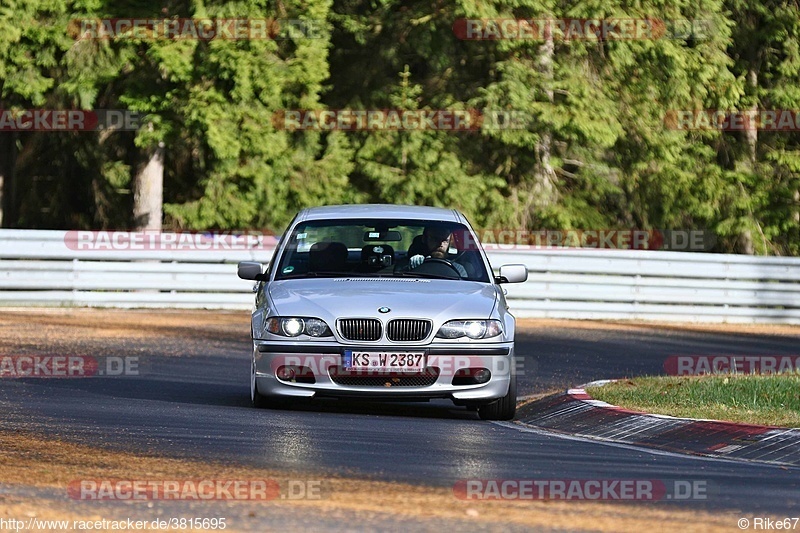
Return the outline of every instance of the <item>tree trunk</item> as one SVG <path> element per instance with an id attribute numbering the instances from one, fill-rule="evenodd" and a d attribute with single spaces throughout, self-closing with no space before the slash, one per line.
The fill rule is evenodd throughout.
<path id="1" fill-rule="evenodd" d="M 755 253 L 753 240 L 751 230 L 745 230 L 740 233 L 739 238 L 736 244 L 737 252 L 741 254 L 752 255 Z"/>
<path id="2" fill-rule="evenodd" d="M 758 77 L 755 67 L 748 70 L 747 81 L 753 96 L 753 103 L 747 113 L 748 117 L 748 121 L 747 126 L 744 131 L 745 139 L 748 148 L 749 164 L 751 172 L 756 172 L 758 133 L 756 119 L 758 107 L 757 91 Z M 755 251 L 751 230 L 743 230 L 739 235 L 736 246 L 739 253 L 749 255 L 754 255 Z M 742 194 L 747 194 L 741 182 Z M 755 218 L 752 212 L 751 217 Z"/>
<path id="3" fill-rule="evenodd" d="M 164 159 L 164 145 L 162 141 L 155 149 L 150 151 L 144 164 L 138 166 L 135 172 L 133 187 L 134 199 L 133 213 L 135 230 L 155 230 L 160 231 L 162 227 L 162 222 Z"/>
<path id="4" fill-rule="evenodd" d="M 758 135 L 756 119 L 758 108 L 757 93 L 758 75 L 755 69 L 751 68 L 748 72 L 748 83 L 753 93 L 754 101 L 748 112 L 748 124 L 745 130 L 745 136 L 749 151 L 750 162 L 753 170 L 755 169 L 757 154 L 757 145 Z"/>
<path id="5" fill-rule="evenodd" d="M 533 193 L 536 199 L 534 204 L 541 207 L 551 205 L 555 198 L 556 173 L 551 165 L 552 135 L 551 131 L 543 131 L 536 147 L 537 163 Z M 554 103 L 554 93 L 551 85 L 553 77 L 554 41 L 552 29 L 545 32 L 545 42 L 538 48 L 537 70 L 542 74 L 546 84 L 544 89 L 550 103 Z"/>

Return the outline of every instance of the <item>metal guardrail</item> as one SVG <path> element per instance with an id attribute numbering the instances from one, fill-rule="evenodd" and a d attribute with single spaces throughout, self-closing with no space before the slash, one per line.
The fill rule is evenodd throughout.
<path id="1" fill-rule="evenodd" d="M 709 322 L 784 323 L 800 324 L 800 258 L 760 257 L 719 254 L 644 251 L 560 249 L 525 252 L 516 251 L 490 255 L 492 263 L 522 262 L 528 266 L 530 280 L 521 286 L 508 285 L 509 304 L 518 316 L 596 319 L 644 319 Z"/>
<path id="2" fill-rule="evenodd" d="M 715 254 L 670 252 L 550 248 L 505 250 L 486 246 L 493 267 L 511 263 L 527 264 L 530 278 L 525 284 L 505 286 L 512 311 L 519 317 L 539 317 L 595 319 L 645 319 L 712 322 L 787 323 L 800 324 L 800 258 L 759 257 Z M 181 307 L 190 308 L 247 309 L 253 304 L 252 283 L 236 277 L 236 262 L 246 260 L 268 262 L 275 242 L 267 237 L 252 248 L 197 250 L 120 249 L 114 245 L 78 249 L 73 241 L 75 232 L 30 230 L 0 230 L 0 306 L 29 306 Z"/>

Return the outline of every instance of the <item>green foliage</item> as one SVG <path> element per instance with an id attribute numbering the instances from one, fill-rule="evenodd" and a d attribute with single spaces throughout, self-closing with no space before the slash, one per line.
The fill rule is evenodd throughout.
<path id="1" fill-rule="evenodd" d="M 494 176 L 471 173 L 467 162 L 458 156 L 458 135 L 471 135 L 468 131 L 456 135 L 452 132 L 420 129 L 409 131 L 377 131 L 366 134 L 356 154 L 356 172 L 362 175 L 368 182 L 376 200 L 380 202 L 448 207 L 455 207 L 474 217 L 476 222 L 482 222 L 490 215 L 486 210 L 502 206 L 502 197 L 498 193 L 504 185 L 502 180 Z M 422 86 L 411 83 L 409 69 L 406 65 L 404 71 L 399 73 L 400 81 L 390 95 L 387 103 L 376 107 L 417 112 L 423 91 Z"/>
<path id="2" fill-rule="evenodd" d="M 716 251 L 752 251 L 762 254 L 800 254 L 800 132 L 759 131 L 756 137 L 737 132 L 675 130 L 669 125 L 669 113 L 682 110 L 800 109 L 800 14 L 789 0 L 582 0 L 576 3 L 553 0 L 461 0 L 449 4 L 398 0 L 209 1 L 7 0 L 0 10 L 0 105 L 3 109 L 43 108 L 128 109 L 147 115 L 137 132 L 53 133 L 17 132 L 0 144 L 0 174 L 15 174 L 14 219 L 5 224 L 36 227 L 131 227 L 131 175 L 161 142 L 165 148 L 165 224 L 173 228 L 262 228 L 280 231 L 300 207 L 336 203 L 385 202 L 458 207 L 479 227 L 708 229 L 720 236 Z M 461 41 L 452 30 L 459 18 L 605 19 L 610 17 L 705 21 L 706 34 L 680 38 L 617 40 L 542 40 Z M 288 40 L 76 39 L 76 19 L 126 17 L 303 19 L 319 31 L 310 39 L 294 32 Z M 273 121 L 276 112 L 297 109 L 479 110 L 486 117 L 511 111 L 525 118 L 523 128 L 496 128 L 488 118 L 478 131 L 286 131 Z"/>

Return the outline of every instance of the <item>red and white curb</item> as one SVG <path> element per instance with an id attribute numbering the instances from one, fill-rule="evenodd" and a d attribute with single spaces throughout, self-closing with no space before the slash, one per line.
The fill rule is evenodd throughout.
<path id="1" fill-rule="evenodd" d="M 709 420 L 682 418 L 636 412 L 596 400 L 586 392 L 586 388 L 602 385 L 610 381 L 595 382 L 529 403 L 519 409 L 516 422 L 525 425 L 587 438 L 703 456 L 760 462 L 790 466 L 800 466 L 800 429 L 764 426 Z"/>

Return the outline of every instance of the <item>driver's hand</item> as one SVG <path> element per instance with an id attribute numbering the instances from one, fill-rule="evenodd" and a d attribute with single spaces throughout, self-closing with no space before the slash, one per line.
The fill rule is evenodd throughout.
<path id="1" fill-rule="evenodd" d="M 423 255 L 418 254 L 416 255 L 411 257 L 409 261 L 409 264 L 411 268 L 416 268 L 423 263 L 424 259 Z"/>

